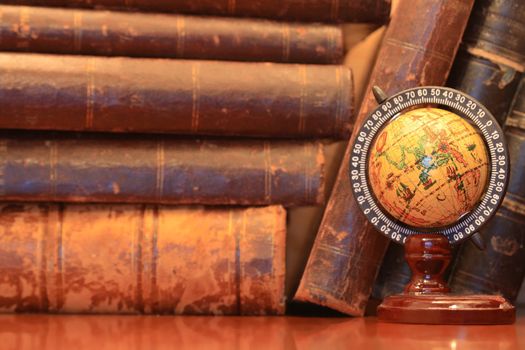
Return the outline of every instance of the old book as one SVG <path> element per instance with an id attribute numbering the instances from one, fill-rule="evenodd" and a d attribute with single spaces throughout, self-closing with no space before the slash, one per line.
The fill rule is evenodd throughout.
<path id="1" fill-rule="evenodd" d="M 142 57 L 154 57 L 248 61 L 293 62 L 301 63 L 332 64 L 341 62 L 343 55 L 342 28 L 336 25 L 291 23 L 252 19 L 188 16 L 180 15 L 115 12 L 0 5 L 0 51 L 21 51 L 47 53 Z"/>
<path id="2" fill-rule="evenodd" d="M 475 56 L 464 50 L 460 50 L 452 68 L 447 85 L 464 92 L 472 96 L 485 105 L 500 123 L 504 125 L 513 97 L 521 77 L 521 73 L 511 67 L 501 64 L 497 64 L 487 59 Z"/>
<path id="3" fill-rule="evenodd" d="M 501 208 L 497 212 L 495 217 L 480 232 L 487 245 L 486 251 L 481 251 L 471 244 L 463 244 L 453 268 L 450 280 L 450 286 L 454 292 L 463 293 L 476 293 L 501 294 L 512 302 L 516 300 L 520 287 L 525 276 L 525 163 L 525 77 L 521 82 L 513 102 L 513 106 L 506 122 L 505 134 L 509 150 L 511 170 L 509 183 L 506 195 Z"/>
<path id="4" fill-rule="evenodd" d="M 334 0 L 221 0 L 217 1 L 203 0 L 98 0 L 0 0 L 0 3 L 22 5 L 97 8 L 114 8 L 132 10 L 183 13 L 228 16 L 254 17 L 298 21 L 329 22 L 386 22 L 390 13 L 390 0 L 348 0 L 344 1 Z"/>
<path id="5" fill-rule="evenodd" d="M 523 26 L 516 25 L 525 15 L 525 3 L 519 0 L 511 0 L 507 1 L 493 0 L 487 1 L 483 0 L 475 3 L 474 7 L 462 40 L 464 44 L 460 49 L 453 65 L 447 85 L 467 93 L 475 98 L 488 108 L 503 127 L 512 101 L 522 74 L 519 68 L 521 63 L 515 58 L 525 57 L 525 32 Z M 382 299 L 389 295 L 401 293 L 404 287 L 410 278 L 410 270 L 403 257 L 403 250 L 395 245 L 390 245 L 386 254 L 385 259 L 375 283 L 372 295 L 375 299 Z M 500 212 L 492 225 L 499 225 L 501 215 L 507 216 L 511 214 Z M 484 50 L 472 50 L 479 47 Z M 481 55 L 473 55 L 471 51 Z"/>
<path id="6" fill-rule="evenodd" d="M 208 140 L 149 137 L 116 137 L 110 138 L 105 135 L 67 135 L 11 134 L 0 136 L 0 200 L 16 201 L 105 202 L 228 205 L 262 205 L 278 203 L 287 206 L 321 204 L 324 199 L 324 160 L 323 145 L 319 142 L 240 140 Z"/>
<path id="7" fill-rule="evenodd" d="M 282 314 L 284 310 L 284 293 L 286 213 L 281 206 L 254 208 L 211 209 L 139 205 L 96 205 L 0 204 L 0 312 L 105 313 L 184 314 L 230 314 L 253 315 Z"/>
<path id="8" fill-rule="evenodd" d="M 353 134 L 346 151 L 330 198 L 295 299 L 320 304 L 353 315 L 363 315 L 374 281 L 389 242 L 387 238 L 373 229 L 359 209 L 353 197 L 350 186 L 349 163 Z M 384 89 L 388 95 L 404 89 L 420 85 L 441 85 L 445 82 L 461 39 L 473 1 L 469 0 L 423 0 L 413 1 L 403 0 L 399 3 L 385 36 L 368 86 L 377 85 Z M 358 128 L 365 117 L 377 104 L 369 88 L 355 123 Z"/>
<path id="9" fill-rule="evenodd" d="M 346 137 L 349 133 L 349 124 L 353 114 L 353 100 L 352 77 L 350 70 L 344 66 L 255 63 L 135 58 L 52 55 L 40 55 L 20 53 L 0 53 L 0 128 L 19 129 L 130 132 L 157 132 L 164 133 L 280 137 Z"/>
<path id="10" fill-rule="evenodd" d="M 478 0 L 476 2 L 463 40 L 467 49 L 471 54 L 488 59 L 495 63 L 505 65 L 513 68 L 518 71 L 523 72 L 525 67 L 525 28 L 523 21 L 525 17 L 525 2 L 521 0 Z"/>

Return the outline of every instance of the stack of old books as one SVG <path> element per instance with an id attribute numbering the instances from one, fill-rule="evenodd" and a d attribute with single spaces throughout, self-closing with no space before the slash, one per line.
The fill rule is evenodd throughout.
<path id="1" fill-rule="evenodd" d="M 286 207 L 321 204 L 325 199 L 323 139 L 342 139 L 350 135 L 353 107 L 352 73 L 341 64 L 344 49 L 340 21 L 386 22 L 389 12 L 389 0 L 332 1 L 248 0 L 210 2 L 205 0 L 167 1 L 82 0 L 26 1 L 0 1 L 0 129 L 0 232 L 0 311 L 196 314 L 282 314 L 284 310 Z"/>

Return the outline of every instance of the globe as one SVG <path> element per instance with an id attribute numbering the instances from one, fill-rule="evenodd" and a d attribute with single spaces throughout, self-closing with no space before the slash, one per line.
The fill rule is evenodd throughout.
<path id="1" fill-rule="evenodd" d="M 437 108 L 418 108 L 399 115 L 387 124 L 377 135 L 370 150 L 368 165 L 370 187 L 378 202 L 393 218 L 407 225 L 417 228 L 439 228 L 455 223 L 464 215 L 472 210 L 480 200 L 485 189 L 489 170 L 488 152 L 481 136 L 469 122 L 452 112 Z"/>

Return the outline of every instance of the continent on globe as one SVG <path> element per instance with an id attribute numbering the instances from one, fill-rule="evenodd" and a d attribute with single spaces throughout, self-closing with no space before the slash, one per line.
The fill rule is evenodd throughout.
<path id="1" fill-rule="evenodd" d="M 388 123 L 378 134 L 370 150 L 368 168 L 370 185 L 377 200 L 392 217 L 410 226 L 420 228 L 430 228 L 443 227 L 454 223 L 464 215 L 473 209 L 480 200 L 486 186 L 489 170 L 489 160 L 486 147 L 481 136 L 469 122 L 456 114 L 446 110 L 437 108 L 419 108 L 401 114 Z"/>

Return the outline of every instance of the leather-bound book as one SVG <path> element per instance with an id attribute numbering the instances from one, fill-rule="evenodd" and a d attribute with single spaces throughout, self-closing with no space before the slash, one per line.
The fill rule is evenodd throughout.
<path id="1" fill-rule="evenodd" d="M 346 151 L 322 221 L 295 299 L 323 305 L 351 315 L 363 315 L 371 290 L 389 241 L 386 237 L 373 229 L 359 209 L 353 197 L 350 185 L 349 162 L 354 135 L 353 133 Z M 419 0 L 415 1 L 401 0 L 387 30 L 372 73 L 367 93 L 356 120 L 355 127 L 360 127 L 363 120 L 377 105 L 371 91 L 371 86 L 378 85 L 389 95 L 404 89 L 421 85 L 441 85 L 445 82 L 461 39 L 472 6 L 473 0 Z"/>
<path id="2" fill-rule="evenodd" d="M 0 201 L 105 202 L 226 205 L 264 205 L 277 203 L 287 206 L 321 204 L 324 199 L 324 155 L 322 142 L 242 140 L 209 140 L 161 138 L 151 136 L 137 137 L 108 137 L 104 135 L 52 135 L 11 133 L 0 137 Z"/>
<path id="3" fill-rule="evenodd" d="M 471 95 L 487 107 L 503 127 L 508 114 L 510 106 L 522 75 L 523 62 L 517 61 L 520 57 L 525 57 L 525 26 L 516 25 L 525 18 L 525 2 L 518 0 L 501 1 L 497 0 L 482 0 L 476 2 L 463 37 L 463 43 L 454 62 L 447 85 Z M 410 270 L 403 257 L 403 250 L 394 245 L 390 245 L 383 264 L 375 284 L 373 294 L 374 299 L 380 300 L 389 295 L 401 293 L 410 279 Z M 512 215 L 508 212 L 501 211 L 487 230 L 493 230 L 496 226 L 500 229 L 508 229 L 507 225 L 500 225 L 501 217 Z M 468 244 L 464 247 L 468 251 L 477 249 Z M 477 255 L 475 251 L 467 253 Z"/>
<path id="4" fill-rule="evenodd" d="M 525 276 L 525 133 L 525 77 L 520 84 L 509 115 L 506 122 L 505 134 L 509 149 L 511 172 L 506 196 L 501 207 L 497 212 L 494 218 L 480 232 L 486 243 L 486 249 L 482 252 L 471 244 L 463 244 L 454 265 L 449 284 L 453 291 L 459 293 L 474 293 L 501 294 L 512 302 L 516 300 L 520 287 Z"/>
<path id="5" fill-rule="evenodd" d="M 0 312 L 101 313 L 184 314 L 225 314 L 258 315 L 280 314 L 284 313 L 284 293 L 286 213 L 281 206 L 250 208 L 213 209 L 139 205 L 96 205 L 0 204 Z"/>
<path id="6" fill-rule="evenodd" d="M 45 8 L 41 7 L 7 6 L 0 5 L 0 51 L 21 51 L 47 53 L 140 57 L 154 57 L 248 61 L 293 62 L 301 63 L 332 64 L 341 62 L 343 55 L 342 29 L 339 25 L 291 23 L 252 19 L 190 16 L 170 14 L 154 14 Z"/>
<path id="7" fill-rule="evenodd" d="M 502 64 L 523 72 L 525 65 L 525 27 L 524 23 L 525 13 L 525 2 L 521 0 L 477 0 L 476 2 L 463 40 L 467 49 L 471 54 L 488 59 L 497 64 Z"/>
<path id="8" fill-rule="evenodd" d="M 188 134 L 283 137 L 346 137 L 349 133 L 349 124 L 353 114 L 353 92 L 351 71 L 345 66 L 179 60 L 140 58 L 46 55 L 19 53 L 0 53 L 0 129 L 26 129 L 117 132 L 150 132 Z"/>
<path id="9" fill-rule="evenodd" d="M 258 0 L 4 0 L 3 0 L 0 3 L 7 4 L 42 6 L 76 7 L 93 8 L 115 8 L 129 10 L 199 14 L 225 16 L 253 17 L 285 20 L 323 22 L 386 22 L 390 13 L 390 0 Z"/>
<path id="10" fill-rule="evenodd" d="M 464 92 L 472 96 L 481 102 L 491 112 L 501 125 L 504 125 L 512 100 L 520 80 L 521 73 L 511 67 L 495 63 L 487 59 L 475 56 L 464 50 L 460 50 L 454 63 L 447 85 Z"/>

